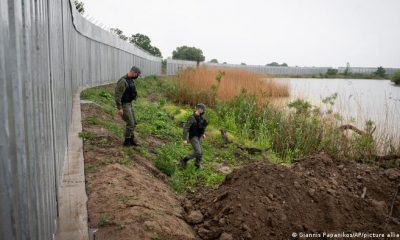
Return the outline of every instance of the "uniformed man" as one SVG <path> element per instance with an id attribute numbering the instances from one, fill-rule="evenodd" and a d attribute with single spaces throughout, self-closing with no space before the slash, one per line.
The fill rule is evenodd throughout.
<path id="1" fill-rule="evenodd" d="M 189 117 L 187 122 L 183 128 L 183 144 L 187 144 L 189 140 L 193 148 L 193 152 L 187 155 L 181 159 L 179 163 L 180 167 L 185 168 L 188 161 L 191 159 L 195 158 L 195 166 L 198 170 L 200 168 L 202 157 L 202 152 L 201 139 L 206 137 L 205 132 L 208 122 L 203 118 L 204 112 L 205 114 L 206 107 L 202 102 L 196 105 L 195 113 Z"/>
<path id="2" fill-rule="evenodd" d="M 137 93 L 134 81 L 136 79 L 140 76 L 141 72 L 140 69 L 135 66 L 133 66 L 127 74 L 121 77 L 118 81 L 116 85 L 115 92 L 115 99 L 116 105 L 118 109 L 117 114 L 122 117 L 122 119 L 126 122 L 125 137 L 124 146 L 137 146 L 137 142 L 134 135 L 134 130 L 136 121 L 132 107 L 132 101 L 137 99 Z"/>

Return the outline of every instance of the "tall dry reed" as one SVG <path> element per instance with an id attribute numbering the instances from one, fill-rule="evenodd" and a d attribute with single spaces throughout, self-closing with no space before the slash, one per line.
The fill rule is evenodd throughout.
<path id="1" fill-rule="evenodd" d="M 246 91 L 248 94 L 256 96 L 259 102 L 265 101 L 266 98 L 277 97 L 285 97 L 289 96 L 289 84 L 279 83 L 272 79 L 265 78 L 263 75 L 252 73 L 242 69 L 224 68 L 216 68 L 200 67 L 198 68 L 190 68 L 183 71 L 177 77 L 177 96 L 179 102 L 194 104 L 201 101 L 207 104 L 214 105 L 217 99 L 224 101 L 230 100 L 241 93 L 242 91 Z"/>

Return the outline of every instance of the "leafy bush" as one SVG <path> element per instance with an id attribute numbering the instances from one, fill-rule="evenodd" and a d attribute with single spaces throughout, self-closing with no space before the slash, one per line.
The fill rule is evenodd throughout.
<path id="1" fill-rule="evenodd" d="M 396 85 L 400 85 L 400 70 L 398 71 L 397 71 L 393 74 L 392 79 L 392 83 L 393 81 Z"/>
<path id="2" fill-rule="evenodd" d="M 327 75 L 331 75 L 332 76 L 337 75 L 338 71 L 338 69 L 335 69 L 332 68 L 328 69 L 326 73 Z"/>
<path id="3" fill-rule="evenodd" d="M 376 71 L 374 73 L 376 76 L 384 78 L 385 76 L 386 70 L 381 66 L 379 67 L 378 67 Z"/>

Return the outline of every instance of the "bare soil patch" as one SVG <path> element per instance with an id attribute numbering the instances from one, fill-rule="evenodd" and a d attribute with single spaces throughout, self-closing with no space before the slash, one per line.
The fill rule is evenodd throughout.
<path id="1" fill-rule="evenodd" d="M 400 233 L 400 195 L 394 198 L 400 179 L 400 171 L 396 169 L 385 169 L 373 166 L 359 164 L 352 161 L 335 160 L 324 154 L 320 154 L 315 156 L 302 159 L 291 167 L 264 162 L 255 162 L 235 171 L 226 177 L 226 181 L 216 189 L 206 190 L 194 196 L 184 204 L 188 219 L 192 224 L 200 239 L 292 239 L 292 232 L 320 233 L 325 232 L 347 232 L 386 233 L 395 232 Z M 198 221 L 193 221 L 193 216 L 200 214 L 202 219 Z"/>

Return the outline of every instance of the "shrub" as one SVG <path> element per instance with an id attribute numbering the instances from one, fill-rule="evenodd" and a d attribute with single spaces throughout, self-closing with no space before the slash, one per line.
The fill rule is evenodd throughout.
<path id="1" fill-rule="evenodd" d="M 374 73 L 376 76 L 384 78 L 386 73 L 386 70 L 381 66 L 379 67 L 378 67 L 376 71 Z"/>
<path id="2" fill-rule="evenodd" d="M 400 85 L 400 70 L 398 71 L 397 71 L 393 74 L 392 79 L 392 83 L 393 81 L 396 85 Z"/>
<path id="3" fill-rule="evenodd" d="M 331 68 L 327 70 L 326 74 L 329 75 L 333 76 L 337 75 L 338 71 L 338 69 L 335 69 Z"/>

